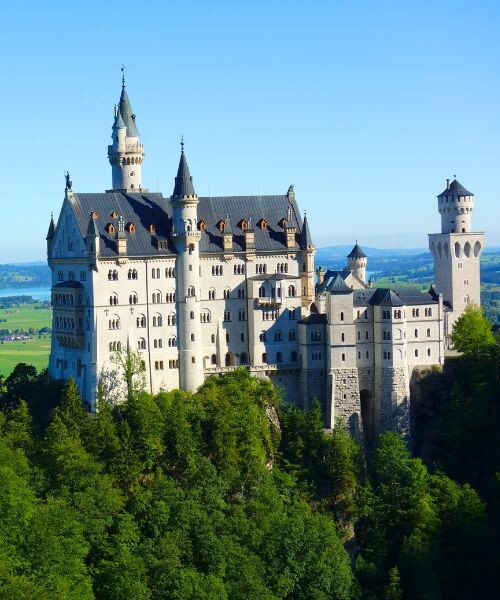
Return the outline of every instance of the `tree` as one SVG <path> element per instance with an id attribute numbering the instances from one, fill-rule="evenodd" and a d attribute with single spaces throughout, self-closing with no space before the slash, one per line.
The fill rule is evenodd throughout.
<path id="1" fill-rule="evenodd" d="M 122 382 L 121 375 L 125 384 L 127 401 L 145 389 L 145 369 L 143 360 L 138 352 L 134 352 L 128 347 L 125 349 L 112 352 L 110 358 L 113 363 L 117 365 L 118 369 L 112 370 L 103 370 L 99 375 L 99 381 L 98 385 L 103 388 L 100 392 L 107 399 L 111 401 L 115 401 Z"/>
<path id="2" fill-rule="evenodd" d="M 475 305 L 468 305 L 463 313 L 457 320 L 454 325 L 450 338 L 454 349 L 466 355 L 476 355 L 494 344 L 495 340 L 491 330 L 491 324 L 485 316 L 482 308 Z"/>

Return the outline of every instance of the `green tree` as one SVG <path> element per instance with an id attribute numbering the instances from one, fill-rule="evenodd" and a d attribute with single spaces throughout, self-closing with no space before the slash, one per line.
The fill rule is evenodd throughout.
<path id="1" fill-rule="evenodd" d="M 491 324 L 485 316 L 482 308 L 475 305 L 468 305 L 463 313 L 457 320 L 454 325 L 450 338 L 454 349 L 466 355 L 476 355 L 496 342 L 491 330 Z"/>

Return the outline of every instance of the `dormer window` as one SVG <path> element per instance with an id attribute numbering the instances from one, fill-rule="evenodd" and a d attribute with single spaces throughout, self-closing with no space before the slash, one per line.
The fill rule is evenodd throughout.
<path id="1" fill-rule="evenodd" d="M 91 215 L 94 220 L 98 219 L 99 215 L 97 211 L 93 210 L 91 214 Z"/>
<path id="2" fill-rule="evenodd" d="M 248 221 L 244 219 L 242 219 L 238 224 L 241 230 L 246 231 L 248 228 Z"/>
<path id="3" fill-rule="evenodd" d="M 113 211 L 110 216 L 111 218 L 116 219 L 118 218 L 118 213 L 117 211 Z"/>
<path id="4" fill-rule="evenodd" d="M 259 220 L 257 224 L 260 229 L 263 230 L 267 230 L 268 228 L 268 222 L 264 219 L 263 218 Z"/>
<path id="5" fill-rule="evenodd" d="M 108 234 L 112 234 L 115 233 L 115 228 L 113 224 L 111 223 L 107 223 L 105 227 L 105 229 Z"/>
<path id="6" fill-rule="evenodd" d="M 225 228 L 225 222 L 222 218 L 217 224 L 216 227 L 220 230 L 218 231 L 223 232 Z"/>
<path id="7" fill-rule="evenodd" d="M 279 226 L 284 229 L 287 224 L 287 220 L 283 217 L 279 222 Z"/>
<path id="8" fill-rule="evenodd" d="M 200 220 L 198 223 L 198 229 L 201 231 L 205 231 L 206 227 L 206 224 L 204 220 Z"/>
<path id="9" fill-rule="evenodd" d="M 128 224 L 127 222 L 126 229 L 127 231 L 132 234 L 135 233 L 136 229 L 135 225 L 131 222 L 129 222 Z"/>
<path id="10" fill-rule="evenodd" d="M 154 224 L 150 224 L 149 226 L 149 230 L 150 234 L 155 234 L 156 232 L 156 228 Z"/>

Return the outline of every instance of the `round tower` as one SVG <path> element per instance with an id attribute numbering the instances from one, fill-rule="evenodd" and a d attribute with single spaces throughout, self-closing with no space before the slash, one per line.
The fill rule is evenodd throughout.
<path id="1" fill-rule="evenodd" d="M 471 219 L 474 206 L 474 194 L 465 189 L 456 179 L 451 182 L 447 178 L 447 187 L 438 197 L 438 209 L 441 216 L 441 223 L 442 233 L 469 233 L 471 230 Z"/>
<path id="2" fill-rule="evenodd" d="M 201 234 L 198 228 L 197 208 L 199 200 L 195 192 L 184 152 L 184 144 L 181 142 L 181 155 L 173 193 L 171 197 L 173 225 L 171 236 L 177 250 L 176 269 L 176 292 L 177 334 L 179 358 L 179 384 L 181 389 L 194 392 L 204 381 L 203 355 L 201 341 L 200 299 L 201 295 L 199 245 Z"/>
<path id="3" fill-rule="evenodd" d="M 124 79 L 122 79 L 122 89 L 119 104 L 115 109 L 115 118 L 112 129 L 112 144 L 108 146 L 108 156 L 112 169 L 112 190 L 137 191 L 142 190 L 141 175 L 141 170 L 144 157 L 144 146 L 140 143 L 139 134 L 135 120 L 136 116 L 132 111 L 125 85 Z"/>
<path id="4" fill-rule="evenodd" d="M 364 283 L 366 283 L 366 278 L 367 256 L 362 250 L 356 241 L 355 245 L 351 251 L 347 256 L 348 261 L 347 262 L 348 269 L 353 272 L 354 275 Z"/>

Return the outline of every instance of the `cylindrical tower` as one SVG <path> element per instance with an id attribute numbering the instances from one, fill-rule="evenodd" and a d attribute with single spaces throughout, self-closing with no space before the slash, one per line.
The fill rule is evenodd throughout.
<path id="1" fill-rule="evenodd" d="M 195 391 L 204 381 L 203 355 L 201 341 L 200 300 L 201 296 L 200 273 L 199 244 L 201 237 L 201 233 L 198 229 L 197 209 L 198 203 L 198 198 L 195 192 L 182 144 L 182 148 L 178 171 L 171 200 L 173 215 L 173 223 L 172 238 L 178 254 L 176 261 L 176 292 L 177 334 L 179 358 L 179 382 L 180 388 L 189 391 Z"/>
<path id="2" fill-rule="evenodd" d="M 450 183 L 450 179 L 447 179 L 447 187 L 438 197 L 438 209 L 441 216 L 441 221 L 442 233 L 469 233 L 471 230 L 471 219 L 474 206 L 474 194 L 468 191 L 456 180 Z"/>
<path id="3" fill-rule="evenodd" d="M 144 146 L 140 142 L 134 114 L 132 110 L 124 82 L 123 83 L 119 105 L 115 108 L 115 119 L 112 130 L 112 144 L 108 146 L 108 156 L 112 169 L 112 190 L 138 191 L 142 189 L 141 174 L 142 163 L 144 158 Z"/>
<path id="4" fill-rule="evenodd" d="M 366 278 L 367 256 L 356 242 L 355 246 L 347 256 L 348 261 L 347 262 L 348 269 L 352 271 L 356 277 L 366 284 Z"/>

